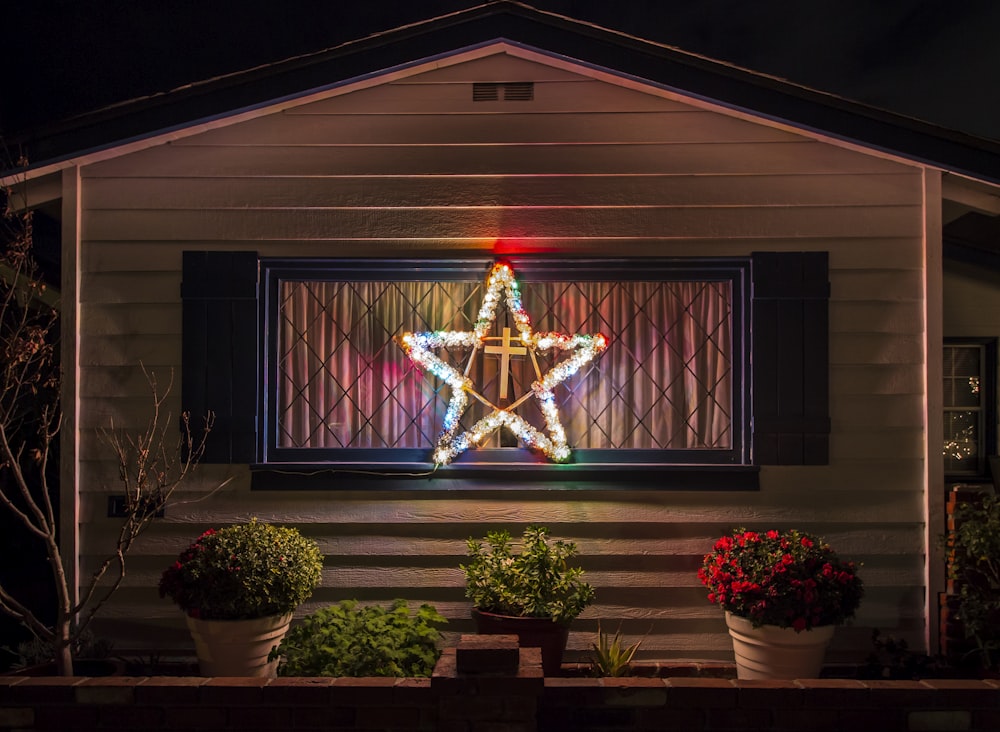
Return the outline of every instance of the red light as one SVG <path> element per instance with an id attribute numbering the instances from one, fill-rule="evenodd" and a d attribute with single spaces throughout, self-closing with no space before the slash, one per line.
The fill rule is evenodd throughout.
<path id="1" fill-rule="evenodd" d="M 493 246 L 493 253 L 497 256 L 537 253 L 554 253 L 559 251 L 558 247 L 553 246 L 549 243 L 528 239 L 497 239 Z"/>

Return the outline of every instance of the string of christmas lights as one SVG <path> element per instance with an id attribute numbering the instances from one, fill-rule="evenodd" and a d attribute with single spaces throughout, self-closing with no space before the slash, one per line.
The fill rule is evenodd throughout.
<path id="1" fill-rule="evenodd" d="M 526 447 L 541 452 L 555 462 L 565 462 L 571 455 L 559 414 L 553 388 L 570 378 L 607 348 L 608 340 L 603 334 L 587 335 L 569 335 L 555 332 L 537 333 L 532 331 L 530 319 L 523 306 L 519 287 L 513 271 L 506 263 L 496 262 L 487 277 L 484 296 L 473 331 L 439 331 L 401 334 L 396 341 L 415 365 L 445 382 L 451 390 L 451 396 L 433 458 L 435 465 L 446 465 L 466 450 L 480 445 L 496 430 L 506 426 Z M 472 350 L 468 363 L 469 367 L 478 353 L 483 349 L 496 320 L 497 310 L 502 301 L 514 321 L 521 344 L 534 354 L 554 351 L 572 351 L 570 358 L 556 364 L 531 384 L 531 395 L 537 399 L 546 424 L 547 437 L 512 410 L 524 401 L 524 396 L 505 409 L 496 407 L 478 391 L 468 376 L 438 357 L 433 351 L 442 348 Z M 468 430 L 458 435 L 460 421 L 470 402 L 469 395 L 494 408 Z"/>

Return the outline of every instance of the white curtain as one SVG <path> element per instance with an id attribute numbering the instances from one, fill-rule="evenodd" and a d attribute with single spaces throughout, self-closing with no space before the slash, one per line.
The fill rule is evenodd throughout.
<path id="1" fill-rule="evenodd" d="M 536 330 L 572 333 L 603 333 L 610 338 L 609 350 L 557 389 L 562 420 L 572 448 L 694 449 L 731 447 L 732 364 L 730 284 L 726 282 L 521 282 L 524 305 Z M 279 447 L 429 448 L 435 443 L 450 394 L 434 377 L 417 370 L 391 338 L 406 331 L 471 330 L 482 298 L 481 282 L 284 282 L 281 287 L 282 305 L 279 316 L 278 393 Z M 470 376 L 488 396 L 496 386 L 496 369 L 489 357 L 481 356 Z M 511 364 L 514 393 L 525 393 L 536 374 L 529 358 Z M 543 424 L 530 398 L 517 411 L 540 428 Z M 467 353 L 454 353 L 451 359 L 464 370 Z M 485 408 L 476 404 L 465 421 L 470 424 Z M 499 334 L 506 316 L 502 308 L 494 330 Z M 553 364 L 542 357 L 538 367 L 544 371 Z"/>

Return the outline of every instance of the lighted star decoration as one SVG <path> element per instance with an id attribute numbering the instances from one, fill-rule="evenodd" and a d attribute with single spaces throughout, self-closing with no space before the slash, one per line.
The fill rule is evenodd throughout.
<path id="1" fill-rule="evenodd" d="M 591 335 L 533 332 L 529 317 L 522 304 L 519 287 L 510 265 L 497 262 L 487 277 L 484 297 L 473 331 L 440 331 L 402 334 L 395 339 L 414 364 L 444 381 L 451 388 L 451 397 L 433 458 L 435 465 L 446 465 L 466 450 L 480 445 L 496 430 L 506 426 L 526 447 L 540 451 L 553 461 L 565 462 L 571 454 L 560 418 L 553 389 L 571 377 L 606 349 L 609 340 L 601 333 Z M 521 355 L 529 355 L 536 377 L 528 391 L 516 397 L 509 405 L 498 407 L 479 390 L 469 376 L 479 352 L 501 355 L 500 399 L 506 399 L 510 357 Z M 538 401 L 545 423 L 545 434 L 514 411 L 532 397 Z M 470 399 L 476 399 L 491 410 L 470 428 L 460 433 L 460 420 L 470 404 Z M 509 328 L 503 328 L 503 336 L 491 336 L 501 299 L 515 322 L 518 335 L 513 339 Z M 463 372 L 434 354 L 440 348 L 458 349 L 467 348 L 470 352 Z M 552 352 L 569 353 L 568 357 L 554 364 L 543 375 L 536 355 Z M 487 345 L 498 340 L 501 345 Z"/>

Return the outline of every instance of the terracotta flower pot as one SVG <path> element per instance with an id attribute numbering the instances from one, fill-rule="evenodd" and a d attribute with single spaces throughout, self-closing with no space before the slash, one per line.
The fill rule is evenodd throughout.
<path id="1" fill-rule="evenodd" d="M 529 617 L 500 615 L 473 609 L 472 614 L 479 634 L 498 634 L 517 635 L 521 647 L 541 647 L 544 676 L 558 676 L 561 670 L 562 659 L 568 638 L 568 626 L 557 623 L 547 617 Z"/>
<path id="2" fill-rule="evenodd" d="M 290 625 L 292 617 L 290 613 L 282 616 L 272 616 L 243 620 L 203 620 L 187 616 L 187 624 L 194 640 L 201 673 L 206 676 L 229 676 L 276 677 L 277 661 L 269 662 L 267 657 L 272 649 L 280 644 Z"/>
<path id="3" fill-rule="evenodd" d="M 826 649 L 833 635 L 836 625 L 822 626 L 800 632 L 793 629 L 767 625 L 755 628 L 749 620 L 726 611 L 726 620 L 733 642 L 738 679 L 789 679 L 818 677 L 822 668 Z"/>

